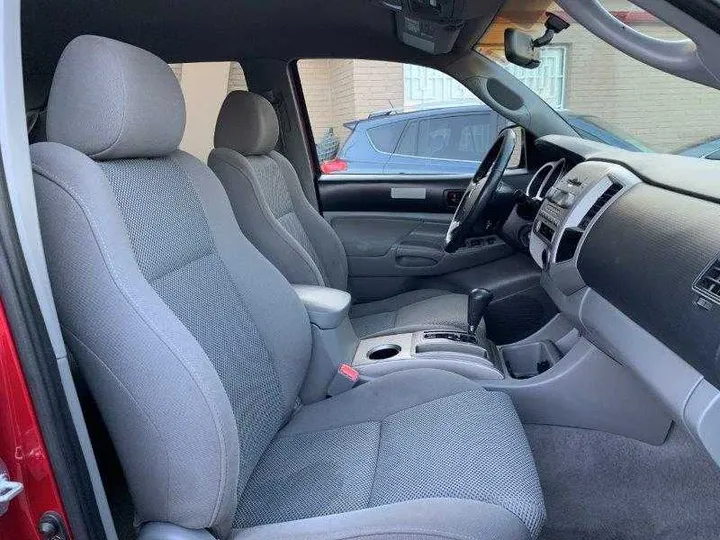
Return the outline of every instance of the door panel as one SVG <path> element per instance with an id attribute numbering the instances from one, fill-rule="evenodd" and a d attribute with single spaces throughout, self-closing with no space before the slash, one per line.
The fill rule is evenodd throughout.
<path id="1" fill-rule="evenodd" d="M 322 176 L 318 183 L 323 212 L 402 212 L 446 214 L 448 223 L 457 205 L 457 201 L 451 195 L 464 192 L 475 171 L 464 174 L 440 175 L 411 175 L 407 174 L 359 175 L 330 174 Z M 532 174 L 526 169 L 514 169 L 506 172 L 502 181 L 512 189 L 524 189 L 530 181 Z"/>
<path id="2" fill-rule="evenodd" d="M 482 237 L 472 246 L 451 254 L 444 251 L 444 239 L 450 219 L 450 214 L 436 216 L 419 214 L 370 213 L 326 213 L 326 218 L 333 227 L 345 246 L 351 276 L 401 277 L 416 276 L 436 276 L 468 268 L 513 254 L 513 249 L 495 236 Z"/>
<path id="3" fill-rule="evenodd" d="M 351 175 L 328 175 L 320 181 L 319 186 L 324 215 L 342 241 L 348 258 L 350 288 L 357 301 L 367 301 L 384 298 L 408 290 L 426 287 L 440 287 L 467 293 L 466 286 L 483 286 L 479 283 L 468 282 L 468 272 L 471 277 L 474 269 L 513 255 L 515 250 L 495 235 L 479 237 L 472 245 L 453 254 L 446 253 L 443 248 L 445 235 L 458 200 L 466 188 L 471 176 Z M 531 177 L 526 170 L 514 170 L 507 173 L 504 182 L 515 189 L 523 189 Z M 462 274 L 463 279 L 452 279 Z"/>
<path id="4" fill-rule="evenodd" d="M 448 190 L 465 190 L 472 175 L 431 176 L 397 175 L 333 175 L 324 176 L 319 183 L 319 188 L 323 211 L 328 212 L 413 212 L 447 214 L 452 215 L 454 207 L 447 202 L 445 195 Z"/>

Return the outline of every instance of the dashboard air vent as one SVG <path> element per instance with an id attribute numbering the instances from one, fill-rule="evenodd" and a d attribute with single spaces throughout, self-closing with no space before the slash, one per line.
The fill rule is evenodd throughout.
<path id="1" fill-rule="evenodd" d="M 609 201 L 618 193 L 622 190 L 622 185 L 613 182 L 604 192 L 590 209 L 580 223 L 580 229 L 585 230 L 592 220 Z"/>
<path id="2" fill-rule="evenodd" d="M 715 259 L 697 279 L 693 287 L 694 291 L 706 298 L 720 305 L 720 259 Z"/>

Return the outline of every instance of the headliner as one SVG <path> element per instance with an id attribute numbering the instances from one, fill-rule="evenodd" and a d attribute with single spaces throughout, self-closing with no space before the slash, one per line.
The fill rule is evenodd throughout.
<path id="1" fill-rule="evenodd" d="M 258 58 L 273 58 L 287 60 L 303 57 L 370 58 L 422 63 L 431 61 L 429 55 L 400 43 L 396 36 L 393 12 L 364 0 L 33 0 L 22 0 L 22 31 L 27 109 L 39 108 L 45 103 L 55 65 L 65 45 L 77 35 L 96 34 L 125 41 L 151 51 L 169 62 L 220 61 Z M 468 21 L 455 46 L 454 55 L 469 50 L 487 28 L 503 0 L 484 1 L 488 6 L 485 16 Z"/>

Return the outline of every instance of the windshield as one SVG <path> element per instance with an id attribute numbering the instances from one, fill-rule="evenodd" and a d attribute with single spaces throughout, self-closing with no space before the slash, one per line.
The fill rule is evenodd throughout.
<path id="1" fill-rule="evenodd" d="M 716 120 L 720 114 L 720 91 L 681 79 L 641 63 L 607 44 L 570 18 L 556 3 L 545 0 L 510 1 L 476 47 L 478 51 L 503 66 L 556 110 L 580 136 L 628 150 L 643 152 L 652 151 L 706 157 L 720 149 L 720 129 Z M 541 49 L 541 65 L 535 69 L 527 69 L 508 63 L 504 55 L 503 38 L 505 28 L 517 28 L 529 33 L 535 38 L 543 34 L 547 11 L 555 13 L 571 23 L 570 28 L 556 35 L 552 42 Z M 649 36 L 668 40 L 687 39 L 683 35 L 642 9 L 625 0 L 602 0 L 603 5 L 616 17 L 629 26 Z"/>

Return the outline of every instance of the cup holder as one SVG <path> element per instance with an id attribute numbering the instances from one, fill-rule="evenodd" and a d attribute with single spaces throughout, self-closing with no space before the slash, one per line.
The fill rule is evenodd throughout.
<path id="1" fill-rule="evenodd" d="M 538 342 L 506 346 L 501 349 L 501 353 L 509 373 L 514 379 L 528 379 L 536 376 L 546 371 L 559 361 L 561 356 L 554 343 L 549 341 Z"/>
<path id="2" fill-rule="evenodd" d="M 401 349 L 400 345 L 392 344 L 384 344 L 375 347 L 369 350 L 366 356 L 371 360 L 377 361 L 382 360 L 386 360 L 394 357 L 400 353 Z"/>

